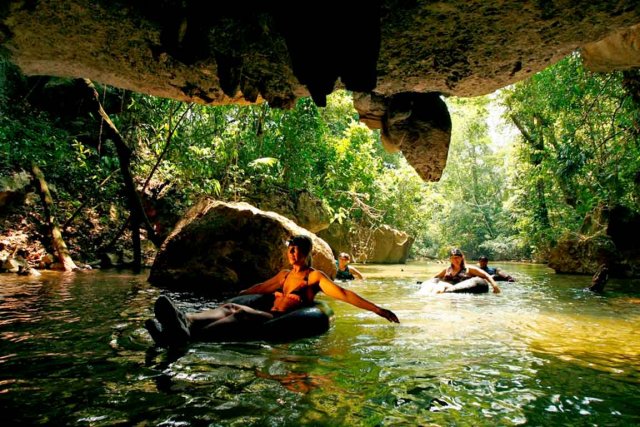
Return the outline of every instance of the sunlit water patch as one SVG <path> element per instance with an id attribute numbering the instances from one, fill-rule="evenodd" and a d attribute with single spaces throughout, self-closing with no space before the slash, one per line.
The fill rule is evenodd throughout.
<path id="1" fill-rule="evenodd" d="M 344 303 L 324 298 L 337 314 L 330 330 L 321 336 L 288 343 L 196 343 L 180 354 L 154 348 L 142 324 L 152 313 L 152 303 L 161 292 L 147 284 L 145 275 L 99 271 L 76 274 L 47 274 L 33 280 L 3 274 L 0 303 L 0 401 L 11 422 L 22 425 L 350 425 L 357 426 L 392 425 L 490 426 L 501 425 L 629 425 L 640 424 L 640 341 L 637 336 L 640 313 L 640 286 L 634 281 L 611 281 L 602 296 L 583 291 L 591 278 L 584 276 L 561 276 L 542 266 L 523 264 L 497 264 L 519 279 L 517 283 L 499 283 L 504 291 L 498 295 L 424 295 L 418 282 L 434 275 L 443 264 L 412 264 L 399 266 L 358 265 L 368 280 L 348 283 L 344 286 L 395 312 L 402 322 L 398 325 Z M 172 293 L 179 306 L 193 311 L 217 304 L 193 295 Z"/>

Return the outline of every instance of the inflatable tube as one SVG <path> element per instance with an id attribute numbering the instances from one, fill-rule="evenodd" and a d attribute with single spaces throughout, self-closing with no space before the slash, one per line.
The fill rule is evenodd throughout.
<path id="1" fill-rule="evenodd" d="M 315 301 L 314 305 L 300 308 L 260 324 L 252 323 L 248 325 L 237 324 L 222 336 L 219 330 L 215 331 L 209 336 L 204 332 L 197 333 L 197 339 L 203 341 L 240 340 L 262 340 L 284 342 L 319 335 L 325 332 L 329 329 L 333 313 L 330 307 L 325 303 Z M 243 295 L 232 298 L 226 302 L 249 306 L 255 309 L 268 312 L 273 305 L 274 295 L 270 294 L 260 295 L 254 294 L 252 295 Z"/>
<path id="2" fill-rule="evenodd" d="M 424 281 L 418 281 L 417 283 L 421 285 L 421 287 L 417 294 L 421 295 L 425 295 L 443 293 L 445 288 L 448 283 L 441 281 L 437 278 L 432 278 Z"/>
<path id="3" fill-rule="evenodd" d="M 446 293 L 470 293 L 474 294 L 485 293 L 489 292 L 489 284 L 486 280 L 479 277 L 474 277 L 458 283 L 447 288 Z"/>
<path id="4" fill-rule="evenodd" d="M 479 277 L 474 277 L 453 285 L 435 278 L 422 282 L 421 287 L 418 293 L 423 294 L 450 293 L 468 293 L 477 294 L 489 292 L 490 287 L 486 280 Z"/>
<path id="5" fill-rule="evenodd" d="M 500 276 L 502 275 L 494 274 L 496 275 L 492 275 L 492 277 L 496 282 L 499 281 L 514 282 L 516 281 L 513 277 L 509 275 L 505 276 Z"/>

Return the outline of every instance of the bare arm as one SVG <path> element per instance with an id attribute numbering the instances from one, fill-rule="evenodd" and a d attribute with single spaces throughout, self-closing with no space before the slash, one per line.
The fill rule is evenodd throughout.
<path id="1" fill-rule="evenodd" d="M 497 285 L 492 276 L 485 272 L 485 271 L 475 267 L 469 266 L 467 268 L 470 275 L 480 277 L 486 280 L 492 287 L 494 293 L 500 293 L 500 289 Z"/>
<path id="2" fill-rule="evenodd" d="M 346 302 L 355 306 L 372 312 L 392 322 L 399 323 L 397 316 L 389 310 L 381 308 L 373 303 L 366 300 L 354 292 L 343 288 L 333 282 L 321 271 L 315 270 L 309 275 L 309 283 L 318 283 L 322 291 L 330 297 Z"/>
<path id="3" fill-rule="evenodd" d="M 356 279 L 364 280 L 364 277 L 360 271 L 355 268 L 351 266 L 349 266 L 349 270 Z"/>
<path id="4" fill-rule="evenodd" d="M 283 270 L 271 278 L 263 282 L 259 283 L 239 292 L 240 295 L 249 294 L 266 294 L 274 292 L 280 288 L 280 284 L 288 272 L 287 270 Z"/>
<path id="5" fill-rule="evenodd" d="M 434 276 L 434 278 L 444 279 L 444 278 L 446 274 L 447 269 L 445 268 L 439 273 Z"/>

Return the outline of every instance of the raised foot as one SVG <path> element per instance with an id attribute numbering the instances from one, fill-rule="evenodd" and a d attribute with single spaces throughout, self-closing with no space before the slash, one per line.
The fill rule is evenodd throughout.
<path id="1" fill-rule="evenodd" d="M 154 307 L 155 315 L 161 326 L 161 334 L 166 340 L 169 345 L 176 346 L 184 345 L 189 341 L 191 336 L 189 328 L 189 322 L 184 313 L 176 307 L 172 301 L 167 297 L 163 295 L 157 299 Z"/>

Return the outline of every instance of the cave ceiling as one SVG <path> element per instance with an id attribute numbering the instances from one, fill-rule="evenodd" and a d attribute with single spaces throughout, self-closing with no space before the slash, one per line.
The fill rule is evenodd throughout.
<path id="1" fill-rule="evenodd" d="M 361 120 L 370 127 L 380 129 L 385 149 L 402 152 L 424 181 L 438 180 L 446 163 L 452 124 L 442 96 L 470 97 L 484 95 L 528 77 L 579 49 L 588 67 L 601 72 L 639 67 L 640 63 L 638 32 L 640 5 L 637 1 L 496 1 L 416 1 L 404 0 L 281 2 L 250 1 L 212 2 L 197 0 L 3 0 L 0 5 L 0 48 L 25 74 L 87 78 L 100 83 L 161 97 L 210 105 L 268 102 L 274 108 L 290 108 L 299 97 L 311 96 L 318 106 L 325 106 L 327 95 L 340 87 L 352 91 Z"/>

